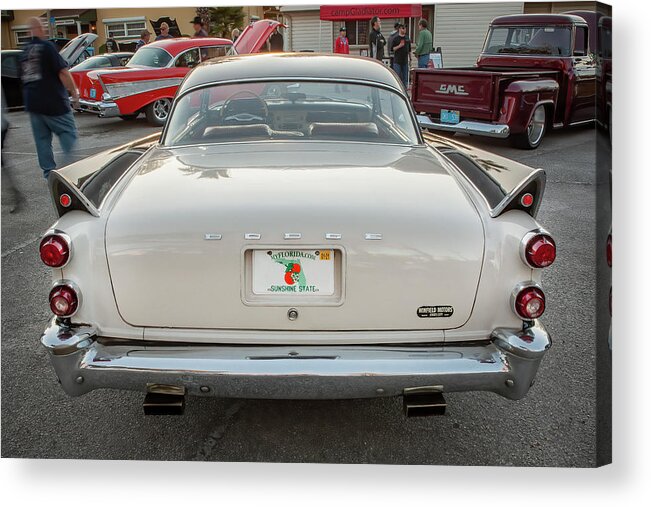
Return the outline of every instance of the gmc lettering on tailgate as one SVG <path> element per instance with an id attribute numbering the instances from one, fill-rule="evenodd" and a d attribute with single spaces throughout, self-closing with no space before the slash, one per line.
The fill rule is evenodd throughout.
<path id="1" fill-rule="evenodd" d="M 466 96 L 470 94 L 465 91 L 464 85 L 445 84 L 441 84 L 439 88 L 435 93 L 446 94 L 462 95 Z"/>

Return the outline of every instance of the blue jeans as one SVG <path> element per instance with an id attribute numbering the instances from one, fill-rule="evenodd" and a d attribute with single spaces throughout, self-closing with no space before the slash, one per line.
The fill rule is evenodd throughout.
<path id="1" fill-rule="evenodd" d="M 418 68 L 427 68 L 427 66 L 429 59 L 429 54 L 423 54 L 418 56 Z"/>
<path id="2" fill-rule="evenodd" d="M 52 145 L 52 133 L 58 136 L 64 155 L 64 162 L 68 164 L 71 160 L 70 156 L 77 140 L 77 130 L 72 110 L 62 115 L 52 116 L 35 113 L 30 112 L 30 119 L 38 157 L 39 165 L 43 171 L 45 179 L 47 178 L 50 171 L 55 169 L 56 167 Z"/>
<path id="3" fill-rule="evenodd" d="M 402 82 L 406 90 L 408 83 L 409 67 L 407 63 L 403 64 L 399 64 L 394 62 L 393 65 L 393 69 L 396 73 Z"/>

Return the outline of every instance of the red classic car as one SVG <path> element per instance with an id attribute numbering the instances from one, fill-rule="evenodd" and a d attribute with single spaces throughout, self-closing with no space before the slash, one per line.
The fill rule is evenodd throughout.
<path id="1" fill-rule="evenodd" d="M 229 39 L 215 38 L 180 38 L 158 41 L 147 45 L 138 50 L 124 68 L 118 69 L 97 70 L 86 73 L 78 84 L 80 97 L 78 111 L 95 113 L 101 117 L 120 117 L 124 119 L 132 119 L 144 112 L 149 123 L 156 126 L 162 126 L 168 118 L 173 98 L 178 87 L 189 71 L 201 62 L 228 54 L 243 54 L 259 52 L 270 36 L 281 23 L 271 20 L 261 20 L 246 28 L 234 44 Z"/>

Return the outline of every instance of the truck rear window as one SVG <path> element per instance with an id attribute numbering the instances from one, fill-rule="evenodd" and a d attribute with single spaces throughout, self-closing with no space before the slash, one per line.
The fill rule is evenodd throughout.
<path id="1" fill-rule="evenodd" d="M 552 26 L 497 26 L 490 29 L 483 52 L 486 54 L 499 55 L 513 54 L 563 57 L 571 56 L 571 31 L 570 27 Z"/>

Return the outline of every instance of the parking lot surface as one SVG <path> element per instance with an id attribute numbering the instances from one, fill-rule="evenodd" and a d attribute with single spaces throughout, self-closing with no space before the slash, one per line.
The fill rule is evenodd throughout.
<path id="1" fill-rule="evenodd" d="M 281 401 L 188 399 L 184 416 L 143 416 L 141 393 L 98 391 L 72 399 L 61 390 L 39 338 L 50 316 L 46 298 L 51 283 L 49 269 L 38 260 L 38 239 L 55 219 L 47 187 L 37 163 L 28 117 L 23 113 L 11 113 L 5 162 L 16 175 L 17 183 L 28 200 L 26 206 L 11 215 L 2 195 L 2 457 L 176 460 L 544 466 L 590 467 L 596 465 L 596 420 L 595 265 L 599 260 L 595 222 L 597 179 L 595 175 L 596 129 L 584 128 L 549 133 L 538 151 L 519 151 L 505 142 L 458 135 L 458 139 L 548 171 L 547 187 L 538 219 L 555 237 L 559 254 L 553 267 L 544 271 L 543 284 L 547 297 L 547 310 L 542 320 L 555 340 L 526 399 L 511 402 L 491 393 L 447 394 L 448 408 L 446 416 L 405 419 L 400 399 L 317 401 Z M 155 132 L 142 118 L 132 122 L 76 115 L 80 136 L 79 158 Z"/>

